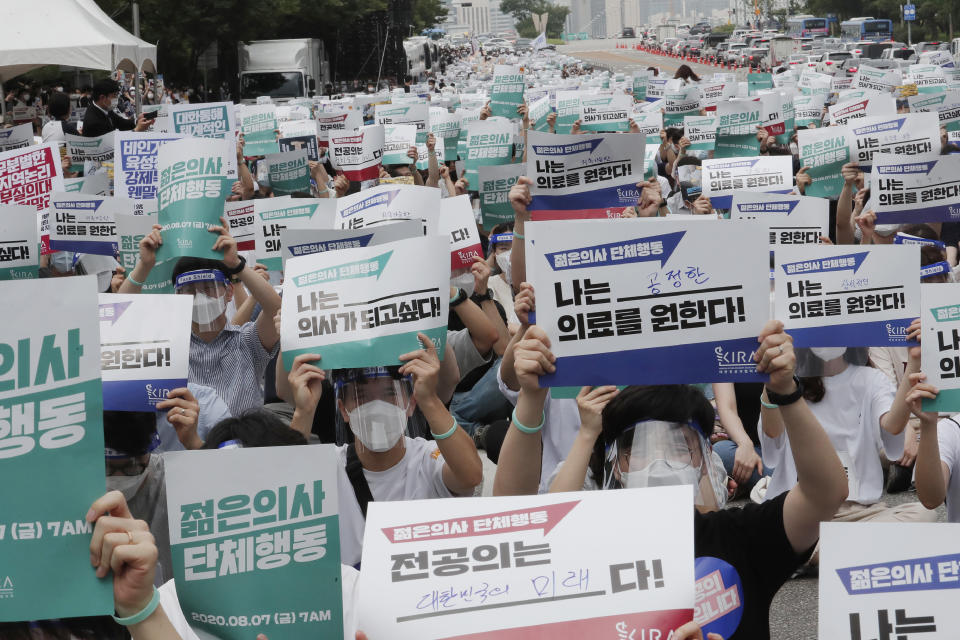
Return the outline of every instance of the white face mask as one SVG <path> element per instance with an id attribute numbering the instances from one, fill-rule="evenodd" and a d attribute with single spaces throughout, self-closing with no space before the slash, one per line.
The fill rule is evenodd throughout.
<path id="1" fill-rule="evenodd" d="M 451 278 L 450 282 L 452 287 L 464 289 L 469 297 L 473 294 L 475 287 L 475 280 L 473 274 L 469 272 L 465 273 Z"/>
<path id="2" fill-rule="evenodd" d="M 154 97 L 154 93 L 151 91 L 146 94 L 148 99 L 153 99 Z"/>
<path id="3" fill-rule="evenodd" d="M 375 452 L 383 452 L 392 448 L 403 435 L 407 420 L 406 410 L 392 403 L 381 400 L 372 400 L 356 407 L 348 413 L 349 423 L 351 430 L 364 447 Z"/>
<path id="4" fill-rule="evenodd" d="M 135 476 L 115 475 L 106 477 L 106 487 L 108 491 L 113 490 L 117 490 L 123 493 L 124 497 L 127 501 L 131 500 L 146 480 L 148 475 L 148 470 Z"/>
<path id="5" fill-rule="evenodd" d="M 797 143 L 794 142 L 790 142 L 789 147 L 792 155 L 798 155 L 799 153 L 799 149 Z"/>
<path id="6" fill-rule="evenodd" d="M 814 347 L 810 349 L 813 354 L 820 359 L 826 362 L 842 357 L 846 351 L 846 347 Z"/>
<path id="7" fill-rule="evenodd" d="M 665 460 L 655 460 L 646 467 L 640 470 L 627 472 L 621 472 L 621 484 L 626 488 L 641 488 L 665 486 L 686 485 L 696 486 L 699 480 L 700 475 L 699 471 L 688 464 L 680 469 L 671 468 Z"/>
<path id="8" fill-rule="evenodd" d="M 198 293 L 194 295 L 192 311 L 192 320 L 199 325 L 202 330 L 213 325 L 214 321 L 226 310 L 226 300 L 221 297 L 210 297 L 202 293 Z"/>
<path id="9" fill-rule="evenodd" d="M 512 273 L 511 252 L 504 252 L 502 253 L 496 254 L 496 262 L 498 266 L 503 273 L 507 282 L 512 282 Z"/>
<path id="10" fill-rule="evenodd" d="M 117 99 L 116 97 L 111 100 L 110 105 L 110 110 L 114 110 L 117 109 L 118 103 L 118 97 Z"/>

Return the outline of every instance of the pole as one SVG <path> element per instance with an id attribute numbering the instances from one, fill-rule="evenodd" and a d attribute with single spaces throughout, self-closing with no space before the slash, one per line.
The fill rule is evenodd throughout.
<path id="1" fill-rule="evenodd" d="M 388 45 L 389 33 L 389 22 L 386 26 L 386 30 L 385 34 L 384 45 L 382 52 L 380 64 L 378 71 L 378 75 L 377 79 L 376 90 L 379 91 L 380 89 L 380 81 L 386 49 Z M 398 83 L 403 79 L 398 78 Z"/>
<path id="2" fill-rule="evenodd" d="M 141 112 L 142 105 L 141 102 L 141 75 L 139 55 L 136 55 L 137 59 L 136 68 L 134 76 L 134 97 L 135 113 L 138 119 Z M 133 34 L 136 38 L 140 38 L 139 10 L 139 6 L 137 2 L 131 2 Z M 205 85 L 206 88 L 206 79 L 204 79 Z"/>
<path id="3" fill-rule="evenodd" d="M 907 21 L 908 41 L 908 47 L 912 46 L 911 31 L 911 25 L 912 21 Z"/>

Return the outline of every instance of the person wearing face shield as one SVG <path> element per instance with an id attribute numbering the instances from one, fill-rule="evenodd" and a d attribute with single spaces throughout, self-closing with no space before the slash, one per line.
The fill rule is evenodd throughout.
<path id="1" fill-rule="evenodd" d="M 338 452 L 341 558 L 343 564 L 356 565 L 360 562 L 367 504 L 371 501 L 407 500 L 471 495 L 482 480 L 482 464 L 472 439 L 458 424 L 437 395 L 440 365 L 435 346 L 422 332 L 418 338 L 426 348 L 399 356 L 402 365 L 334 371 L 339 439 L 344 442 Z M 288 378 L 296 406 L 291 428 L 308 434 L 327 374 L 313 363 L 321 359 L 320 354 L 301 354 L 295 358 Z M 429 431 L 433 441 L 424 438 Z"/>
<path id="2" fill-rule="evenodd" d="M 141 114 L 136 122 L 122 116 L 116 111 L 120 89 L 118 83 L 110 78 L 106 78 L 94 84 L 91 96 L 91 104 L 86 110 L 83 121 L 82 135 L 86 137 L 97 137 L 115 130 L 125 131 L 129 130 L 140 131 L 146 131 L 152 124 Z"/>
<path id="3" fill-rule="evenodd" d="M 794 449 L 800 480 L 790 491 L 767 503 L 723 510 L 726 493 L 723 480 L 708 462 L 711 448 L 706 436 L 713 423 L 713 408 L 700 391 L 688 385 L 628 387 L 618 392 L 615 387 L 583 388 L 577 399 L 582 421 L 578 435 L 550 488 L 551 492 L 690 484 L 695 488 L 694 547 L 698 561 L 727 567 L 738 575 L 741 585 L 742 616 L 728 640 L 769 639 L 769 607 L 778 589 L 809 556 L 819 536 L 819 521 L 830 518 L 846 497 L 844 470 L 829 440 L 802 396 L 802 387 L 794 374 L 796 362 L 791 338 L 783 332 L 783 324 L 772 320 L 761 330 L 755 355 L 758 371 L 770 375 L 764 389 L 776 403 Z M 516 347 L 515 366 L 521 389 L 513 419 L 500 453 L 493 495 L 535 494 L 539 483 L 544 405 L 548 390 L 539 388 L 538 377 L 557 370 L 549 339 L 541 328 L 532 325 Z"/>
<path id="4" fill-rule="evenodd" d="M 506 312 L 508 330 L 512 336 L 519 327 L 520 322 L 514 310 L 514 298 L 512 284 L 512 275 L 511 254 L 513 242 L 513 222 L 497 224 L 491 231 L 489 238 L 490 249 L 488 259 L 488 263 L 494 271 L 494 276 L 488 280 L 488 286 L 494 298 Z"/>
<path id="5" fill-rule="evenodd" d="M 185 257 L 178 260 L 172 272 L 172 280 L 176 294 L 193 295 L 189 373 L 189 382 L 212 388 L 226 404 L 232 416 L 263 406 L 263 381 L 265 369 L 279 348 L 279 331 L 272 320 L 281 303 L 278 293 L 238 254 L 236 240 L 230 235 L 225 219 L 221 218 L 221 225 L 207 229 L 216 236 L 212 249 L 223 254 L 222 260 Z M 119 293 L 139 293 L 156 262 L 156 251 L 163 241 L 159 225 L 154 225 L 154 230 L 140 241 L 137 264 L 120 287 Z M 227 321 L 227 305 L 233 298 L 235 277 L 263 309 L 256 321 L 235 325 Z"/>

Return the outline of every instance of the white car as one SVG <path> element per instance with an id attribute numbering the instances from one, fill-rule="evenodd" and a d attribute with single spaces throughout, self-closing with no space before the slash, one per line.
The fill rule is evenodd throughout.
<path id="1" fill-rule="evenodd" d="M 816 69 L 818 72 L 831 75 L 835 75 L 839 68 L 841 63 L 845 60 L 855 56 L 850 51 L 826 51 L 821 56 L 817 64 Z"/>

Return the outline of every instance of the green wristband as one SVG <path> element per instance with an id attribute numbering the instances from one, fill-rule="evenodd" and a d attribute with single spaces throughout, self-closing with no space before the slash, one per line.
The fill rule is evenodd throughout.
<path id="1" fill-rule="evenodd" d="M 519 422 L 516 415 L 516 407 L 512 414 L 512 422 L 517 429 L 526 434 L 533 434 L 539 432 L 545 424 L 545 412 L 542 412 L 541 420 L 539 425 L 535 427 L 528 427 Z"/>
<path id="2" fill-rule="evenodd" d="M 126 278 L 130 283 L 138 287 L 142 288 L 145 284 L 145 282 L 140 282 L 133 278 L 132 275 L 132 271 L 130 276 L 129 274 Z"/>
<path id="3" fill-rule="evenodd" d="M 514 231 L 513 234 L 514 238 L 525 239 L 525 236 L 522 234 L 518 233 Z"/>
<path id="4" fill-rule="evenodd" d="M 442 440 L 446 439 L 450 437 L 455 433 L 459 426 L 455 418 L 454 417 L 452 427 L 446 432 L 442 434 L 432 433 L 434 440 Z"/>
<path id="5" fill-rule="evenodd" d="M 152 599 L 140 612 L 128 617 L 120 618 L 116 616 L 112 616 L 115 622 L 123 626 L 131 626 L 142 622 L 155 612 L 160 603 L 160 597 L 157 589 L 154 585 Z"/>
<path id="6" fill-rule="evenodd" d="M 760 398 L 760 402 L 763 407 L 771 410 L 778 409 L 779 405 L 765 401 L 763 398 L 763 393 L 761 393 Z"/>

